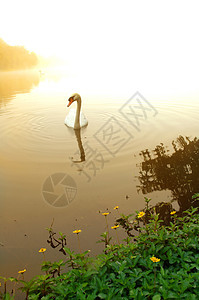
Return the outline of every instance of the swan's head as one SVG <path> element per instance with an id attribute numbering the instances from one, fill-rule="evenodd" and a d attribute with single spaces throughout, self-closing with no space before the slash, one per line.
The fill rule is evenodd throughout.
<path id="1" fill-rule="evenodd" d="M 76 93 L 72 95 L 68 100 L 69 104 L 68 102 L 67 108 L 68 107 L 75 101 L 81 101 L 81 98 L 79 94 Z"/>

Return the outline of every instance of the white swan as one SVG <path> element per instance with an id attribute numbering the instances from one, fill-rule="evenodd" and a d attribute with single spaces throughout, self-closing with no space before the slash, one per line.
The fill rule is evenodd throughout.
<path id="1" fill-rule="evenodd" d="M 67 106 L 68 107 L 75 101 L 77 101 L 77 106 L 76 110 L 71 108 L 68 114 L 65 119 L 65 121 L 64 123 L 69 127 L 71 127 L 75 129 L 78 129 L 87 125 L 88 123 L 87 119 L 86 118 L 82 112 L 80 112 L 81 110 L 81 98 L 79 94 L 75 93 L 68 99 L 69 102 Z"/>

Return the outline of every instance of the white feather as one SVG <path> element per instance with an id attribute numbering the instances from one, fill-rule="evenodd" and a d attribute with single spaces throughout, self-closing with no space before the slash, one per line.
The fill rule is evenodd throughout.
<path id="1" fill-rule="evenodd" d="M 75 128 L 74 127 L 75 120 L 76 114 L 76 109 L 72 108 L 71 108 L 65 119 L 65 122 L 64 123 L 69 127 Z M 84 114 L 82 113 L 84 112 L 80 112 L 80 127 L 83 127 L 87 125 L 88 123 L 88 122 Z"/>

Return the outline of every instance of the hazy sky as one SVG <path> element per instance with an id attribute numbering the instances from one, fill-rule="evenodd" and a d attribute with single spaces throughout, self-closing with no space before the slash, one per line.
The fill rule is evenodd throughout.
<path id="1" fill-rule="evenodd" d="M 199 1 L 177 1 L 179 0 L 155 1 L 151 0 L 143 1 L 125 0 L 121 1 L 113 0 L 90 1 L 84 0 L 75 1 L 61 0 L 12 0 L 1 1 L 0 8 L 1 13 L 0 24 L 0 35 L 7 43 L 23 45 L 28 49 L 43 55 L 56 55 L 65 59 L 73 70 L 92 77 L 99 76 L 105 76 L 106 80 L 114 79 L 116 84 L 123 79 L 134 84 L 135 89 L 149 89 L 162 91 L 166 93 L 172 91 L 173 95 L 181 93 L 199 95 L 198 82 L 199 58 L 199 44 L 198 40 L 199 20 L 198 16 L 199 8 Z"/>

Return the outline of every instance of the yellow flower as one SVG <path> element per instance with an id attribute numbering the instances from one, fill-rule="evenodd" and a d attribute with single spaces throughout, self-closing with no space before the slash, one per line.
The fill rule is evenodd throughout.
<path id="1" fill-rule="evenodd" d="M 114 209 L 118 209 L 119 207 L 120 206 L 115 206 Z"/>
<path id="2" fill-rule="evenodd" d="M 169 214 L 173 215 L 177 212 L 175 211 L 173 211 Z"/>
<path id="3" fill-rule="evenodd" d="M 46 248 L 42 248 L 38 251 L 41 253 L 45 252 L 46 250 Z"/>
<path id="4" fill-rule="evenodd" d="M 143 211 L 139 213 L 137 217 L 140 218 L 144 216 L 145 215 L 145 211 L 144 213 Z"/>
<path id="5" fill-rule="evenodd" d="M 159 262 L 160 260 L 160 259 L 153 256 L 150 258 L 152 262 Z"/>
<path id="6" fill-rule="evenodd" d="M 116 229 L 120 226 L 118 225 L 114 225 L 116 226 L 112 226 L 111 229 Z"/>
<path id="7" fill-rule="evenodd" d="M 76 230 L 74 231 L 72 232 L 78 234 L 83 230 Z"/>
<path id="8" fill-rule="evenodd" d="M 109 215 L 109 212 L 105 213 L 103 213 L 101 214 L 105 216 Z"/>
<path id="9" fill-rule="evenodd" d="M 26 269 L 22 270 L 17 272 L 20 274 L 24 274 L 22 273 L 26 272 Z"/>

